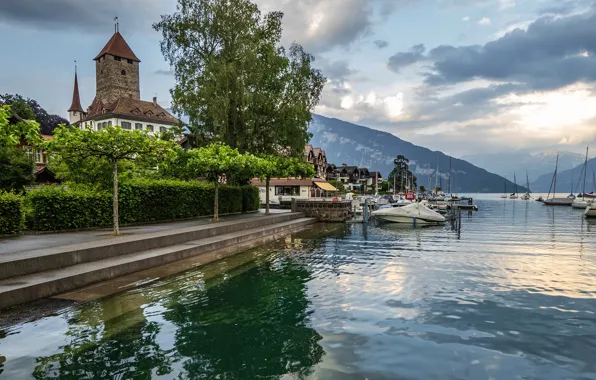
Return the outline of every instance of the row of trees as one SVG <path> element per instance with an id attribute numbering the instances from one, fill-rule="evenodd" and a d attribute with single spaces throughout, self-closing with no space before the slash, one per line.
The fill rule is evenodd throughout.
<path id="1" fill-rule="evenodd" d="M 117 126 L 104 128 L 99 131 L 62 126 L 56 129 L 53 140 L 40 144 L 50 155 L 50 167 L 57 167 L 56 173 L 62 179 L 90 185 L 93 178 L 107 178 L 109 172 L 112 180 L 96 182 L 95 186 L 103 187 L 111 181 L 113 198 L 113 214 L 114 234 L 119 235 L 118 186 L 122 170 L 124 178 L 137 177 L 170 178 L 186 180 L 205 180 L 214 184 L 214 220 L 219 220 L 219 183 L 247 184 L 254 176 L 265 180 L 267 194 L 266 211 L 269 215 L 269 183 L 271 178 L 292 176 L 297 177 L 311 177 L 315 174 L 312 166 L 298 159 L 284 156 L 256 155 L 244 153 L 221 142 L 215 142 L 200 148 L 184 150 L 174 141 L 148 135 L 143 131 L 135 131 L 124 130 Z M 96 173 L 87 177 L 88 173 Z"/>

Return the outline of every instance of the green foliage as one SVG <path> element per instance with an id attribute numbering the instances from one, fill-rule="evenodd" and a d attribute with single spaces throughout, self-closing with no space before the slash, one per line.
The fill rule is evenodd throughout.
<path id="1" fill-rule="evenodd" d="M 311 67 L 314 58 L 298 45 L 293 45 L 287 52 L 280 44 L 282 32 L 282 12 L 272 12 L 263 16 L 256 5 L 248 0 L 178 0 L 177 13 L 166 15 L 153 27 L 162 33 L 162 53 L 175 69 L 176 87 L 171 91 L 174 111 L 189 115 L 192 144 L 196 146 L 215 141 L 222 141 L 241 152 L 251 152 L 257 154 L 274 154 L 282 150 L 289 155 L 300 156 L 309 138 L 307 127 L 311 119 L 311 112 L 319 101 L 321 92 L 326 80 L 320 71 Z"/>
<path id="2" fill-rule="evenodd" d="M 26 120 L 13 122 L 13 113 L 11 110 L 11 106 L 7 105 L 2 105 L 0 108 L 0 147 L 15 146 L 19 144 L 22 137 L 29 143 L 35 145 L 39 144 L 41 142 L 41 138 L 39 134 L 39 124 L 36 122 L 31 120 L 27 121 Z"/>
<path id="3" fill-rule="evenodd" d="M 121 184 L 119 203 L 120 207 L 120 220 L 125 224 L 172 220 L 213 215 L 213 209 L 215 189 L 213 185 L 192 181 L 134 179 Z M 85 186 L 44 186 L 32 190 L 26 197 L 29 228 L 42 231 L 68 230 L 95 227 L 110 226 L 112 217 L 112 202 L 110 193 L 95 190 Z M 221 186 L 219 190 L 222 197 L 219 207 L 219 212 L 224 214 L 254 211 L 258 209 L 259 203 L 258 190 L 251 186 L 240 187 L 232 186 Z"/>
<path id="4" fill-rule="evenodd" d="M 170 153 L 177 145 L 174 141 L 148 137 L 146 131 L 132 130 L 134 131 L 124 130 L 120 127 L 108 127 L 96 132 L 89 128 L 83 129 L 61 126 L 55 130 L 54 139 L 46 143 L 46 149 L 52 154 L 60 157 L 56 159 L 59 165 L 76 180 L 90 164 L 96 163 L 97 167 L 91 171 L 101 180 L 106 181 L 106 165 L 110 165 L 112 169 L 113 187 L 112 195 L 113 199 L 113 218 L 114 234 L 119 235 L 118 184 L 118 164 L 124 161 L 156 161 Z M 63 171 L 60 175 L 65 175 Z"/>
<path id="5" fill-rule="evenodd" d="M 30 191 L 26 196 L 27 218 L 28 228 L 39 231 L 73 230 L 110 225 L 112 216 L 111 197 L 110 193 L 97 191 L 83 186 L 54 186 L 40 186 Z"/>
<path id="6" fill-rule="evenodd" d="M 21 192 L 25 190 L 26 186 L 30 185 L 35 180 L 34 171 L 34 166 L 32 158 L 22 149 L 10 146 L 8 147 L 0 147 L 0 190 Z"/>
<path id="7" fill-rule="evenodd" d="M 424 193 L 426 191 L 425 186 L 421 185 L 419 189 L 421 193 Z"/>
<path id="8" fill-rule="evenodd" d="M 0 236 L 13 235 L 18 234 L 22 227 L 22 198 L 14 193 L 4 192 L 0 191 Z"/>
<path id="9" fill-rule="evenodd" d="M 338 189 L 338 191 L 342 193 L 345 192 L 345 187 L 343 183 L 339 180 L 330 180 L 329 183 L 337 189 Z"/>
<path id="10" fill-rule="evenodd" d="M 53 154 L 48 161 L 48 167 L 55 175 L 59 179 L 66 183 L 70 183 L 83 184 L 94 188 L 98 190 L 110 190 L 113 184 L 113 170 L 112 165 L 109 161 L 102 157 L 82 157 L 57 154 Z M 129 171 L 137 169 L 135 163 L 128 161 L 122 161 L 118 163 L 118 172 L 120 176 L 127 175 Z"/>

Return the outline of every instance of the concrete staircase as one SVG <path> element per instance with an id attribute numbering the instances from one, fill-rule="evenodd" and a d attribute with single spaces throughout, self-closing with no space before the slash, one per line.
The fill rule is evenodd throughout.
<path id="1" fill-rule="evenodd" d="M 46 249 L 5 254 L 0 256 L 0 309 L 6 308 L 63 293 L 99 282 L 196 256 L 205 255 L 206 259 L 204 264 L 281 237 L 295 230 L 316 222 L 316 219 L 306 218 L 300 213 L 285 213 L 269 216 L 260 216 L 239 220 L 139 235 L 116 237 L 99 241 L 55 247 Z"/>

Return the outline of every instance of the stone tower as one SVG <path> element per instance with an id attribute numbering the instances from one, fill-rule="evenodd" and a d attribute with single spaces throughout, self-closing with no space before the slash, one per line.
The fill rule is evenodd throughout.
<path id="1" fill-rule="evenodd" d="M 115 33 L 101 51 L 94 59 L 96 62 L 96 100 L 101 101 L 104 105 L 108 105 L 120 98 L 124 97 L 139 100 L 140 96 L 139 66 L 140 61 L 133 52 L 117 29 Z"/>

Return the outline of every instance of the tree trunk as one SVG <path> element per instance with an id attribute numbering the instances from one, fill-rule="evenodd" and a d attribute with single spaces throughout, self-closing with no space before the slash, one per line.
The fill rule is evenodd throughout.
<path id="1" fill-rule="evenodd" d="M 270 198 L 270 179 L 268 178 L 266 178 L 266 211 L 265 213 L 266 215 L 270 215 L 270 204 L 269 206 Z"/>
<path id="2" fill-rule="evenodd" d="M 218 180 L 215 181 L 214 192 L 214 221 L 217 222 L 219 221 L 219 206 L 218 193 L 219 185 Z"/>
<path id="3" fill-rule="evenodd" d="M 117 236 L 120 235 L 119 230 L 119 220 L 118 197 L 118 174 L 117 161 L 112 159 L 113 175 L 113 225 L 114 231 L 113 229 L 113 234 Z"/>

